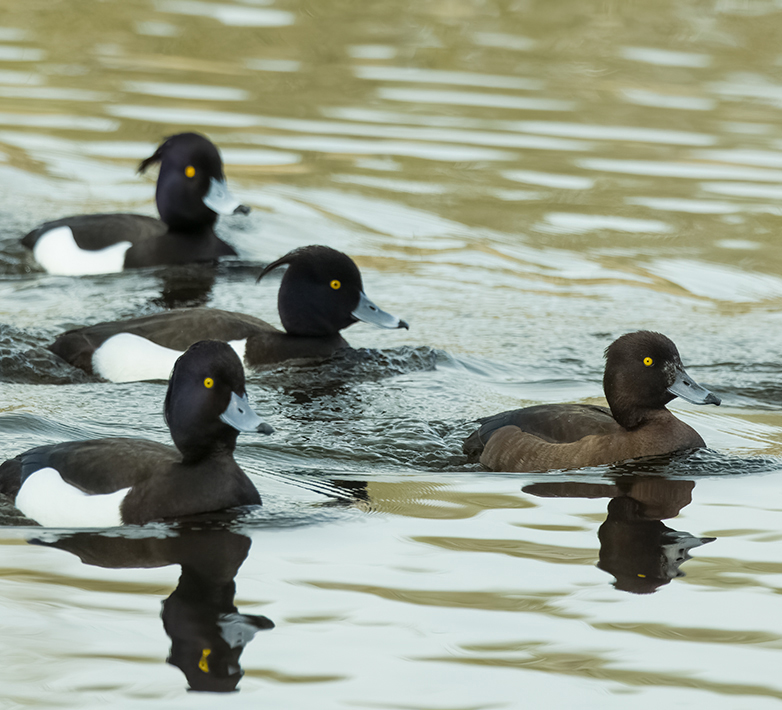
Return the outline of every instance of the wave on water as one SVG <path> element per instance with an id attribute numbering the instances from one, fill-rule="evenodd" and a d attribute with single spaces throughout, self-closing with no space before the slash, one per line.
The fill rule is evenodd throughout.
<path id="1" fill-rule="evenodd" d="M 92 382 L 97 381 L 81 370 L 70 365 L 50 351 L 42 344 L 51 340 L 49 334 L 21 330 L 9 325 L 0 323 L 0 382 L 31 384 L 68 384 Z"/>
<path id="2" fill-rule="evenodd" d="M 12 276 L 23 276 L 31 273 L 37 270 L 35 263 L 29 253 L 22 245 L 19 239 L 10 239 L 6 240 L 0 240 L 0 275 L 5 277 Z"/>
<path id="3" fill-rule="evenodd" d="M 672 480 L 693 480 L 716 477 L 758 475 L 777 473 L 782 469 L 782 459 L 771 456 L 736 456 L 707 448 L 631 460 L 600 466 L 588 467 L 576 470 L 523 474 L 517 474 L 531 481 L 563 482 L 577 480 L 586 483 L 603 483 L 625 478 L 636 478 L 651 477 Z"/>
<path id="4" fill-rule="evenodd" d="M 248 379 L 266 387 L 281 388 L 288 392 L 303 391 L 313 398 L 330 393 L 339 387 L 353 383 L 369 382 L 410 373 L 435 370 L 438 362 L 444 362 L 451 357 L 443 351 L 429 347 L 402 346 L 397 348 L 381 350 L 366 348 L 345 348 L 326 359 L 290 361 L 270 369 L 248 371 Z"/>
<path id="5" fill-rule="evenodd" d="M 720 385 L 719 394 L 727 401 L 729 397 L 731 406 L 769 411 L 779 411 L 782 406 L 782 376 L 742 384 Z"/>

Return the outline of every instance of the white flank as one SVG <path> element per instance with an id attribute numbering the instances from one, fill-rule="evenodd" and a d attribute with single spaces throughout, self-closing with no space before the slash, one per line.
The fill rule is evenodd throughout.
<path id="1" fill-rule="evenodd" d="M 71 276 L 110 273 L 120 272 L 123 270 L 125 254 L 132 245 L 130 241 L 123 241 L 99 250 L 82 250 L 76 243 L 71 229 L 66 226 L 61 226 L 46 232 L 38 239 L 33 248 L 33 255 L 37 262 L 50 274 Z"/>
<path id="2" fill-rule="evenodd" d="M 92 364 L 94 372 L 105 379 L 115 382 L 128 382 L 146 380 L 168 380 L 176 360 L 181 356 L 183 352 L 158 345 L 140 336 L 128 333 L 119 333 L 106 340 L 93 354 Z"/>
<path id="3" fill-rule="evenodd" d="M 240 340 L 228 341 L 228 343 L 235 351 L 244 365 L 244 359 L 246 348 L 247 338 Z"/>
<path id="4" fill-rule="evenodd" d="M 110 494 L 90 495 L 65 482 L 54 468 L 48 467 L 34 472 L 24 481 L 16 498 L 15 505 L 22 513 L 46 527 L 76 527 L 99 528 L 121 526 L 120 506 L 130 488 L 122 489 Z"/>

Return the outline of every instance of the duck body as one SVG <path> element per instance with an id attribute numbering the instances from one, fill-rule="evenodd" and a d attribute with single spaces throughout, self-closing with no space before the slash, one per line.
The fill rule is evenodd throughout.
<path id="1" fill-rule="evenodd" d="M 491 470 L 525 472 L 580 468 L 704 447 L 705 443 L 697 432 L 666 409 L 665 404 L 678 395 L 697 404 L 720 403 L 718 398 L 694 382 L 685 372 L 674 344 L 662 334 L 640 331 L 620 337 L 606 351 L 607 361 L 603 386 L 610 407 L 576 404 L 547 404 L 505 412 L 480 420 L 482 426 L 465 440 L 464 452 Z"/>
<path id="2" fill-rule="evenodd" d="M 259 367 L 297 358 L 326 357 L 349 344 L 338 334 L 316 337 L 290 335 L 262 320 L 246 314 L 208 308 L 192 308 L 174 310 L 122 321 L 106 322 L 62 333 L 49 348 L 58 356 L 87 372 L 115 382 L 158 379 L 166 379 L 176 359 L 194 342 L 200 339 L 222 340 L 230 344 L 248 367 Z"/>
<path id="3" fill-rule="evenodd" d="M 222 342 L 202 341 L 191 347 L 176 363 L 166 397 L 165 413 L 176 448 L 144 439 L 114 438 L 68 442 L 33 448 L 0 465 L 0 492 L 12 499 L 18 509 L 28 517 L 49 527 L 107 527 L 124 524 L 138 524 L 212 512 L 238 506 L 262 504 L 258 491 L 232 457 L 239 430 L 271 433 L 271 429 L 249 407 L 244 389 L 244 374 L 237 356 L 229 346 Z"/>
<path id="4" fill-rule="evenodd" d="M 180 452 L 172 447 L 150 441 L 120 438 L 109 438 L 79 442 L 67 442 L 33 449 L 0 466 L 1 491 L 17 499 L 17 507 L 34 520 L 44 519 L 50 527 L 70 527 L 76 515 L 89 515 L 89 527 L 107 527 L 125 524 L 142 524 L 151 520 L 165 520 L 246 505 L 261 505 L 261 499 L 257 490 L 232 458 L 215 457 L 184 466 Z M 48 512 L 54 503 L 61 509 L 56 518 Z M 25 488 L 20 500 L 19 493 L 25 483 L 32 483 Z M 122 461 L 115 471 L 110 463 Z M 205 510 L 201 501 L 210 500 Z M 34 476 L 40 476 L 40 482 L 30 480 Z"/>
<path id="5" fill-rule="evenodd" d="M 53 352 L 74 366 L 114 382 L 156 379 L 166 379 L 176 358 L 194 342 L 204 338 L 227 341 L 248 367 L 262 367 L 295 359 L 328 357 L 338 350 L 349 346 L 339 331 L 360 320 L 388 328 L 408 328 L 407 323 L 379 309 L 364 294 L 360 273 L 354 262 L 346 255 L 324 246 L 311 246 L 296 250 L 267 266 L 260 277 L 283 265 L 288 265 L 278 292 L 278 309 L 285 332 L 256 317 L 240 313 L 208 308 L 178 309 L 122 321 L 107 322 L 68 331 L 60 335 L 50 347 Z"/>
<path id="6" fill-rule="evenodd" d="M 28 233 L 21 241 L 32 253 L 37 262 L 49 273 L 63 275 L 79 275 L 118 272 L 122 269 L 210 261 L 237 254 L 234 249 L 215 235 L 214 228 L 218 215 L 249 211 L 227 192 L 222 163 L 217 149 L 206 137 L 193 133 L 183 133 L 169 138 L 161 144 L 152 156 L 141 162 L 140 171 L 157 162 L 161 164 L 156 191 L 156 200 L 161 219 L 141 215 L 120 213 L 110 214 L 77 215 L 47 222 Z"/>
<path id="7" fill-rule="evenodd" d="M 72 216 L 45 223 L 22 238 L 22 244 L 31 250 L 38 263 L 50 273 L 60 275 L 81 275 L 117 272 L 126 269 L 213 261 L 225 256 L 236 256 L 236 250 L 217 237 L 211 227 L 192 232 L 175 232 L 159 219 L 142 215 L 117 213 Z"/>
<path id="8" fill-rule="evenodd" d="M 622 430 L 608 408 L 596 405 L 572 404 L 545 404 L 511 410 L 480 419 L 481 427 L 475 434 L 480 433 L 479 440 L 476 436 L 475 445 L 481 448 L 496 431 L 506 426 L 513 426 L 551 443 L 570 443 L 594 434 L 609 434 Z"/>
<path id="9" fill-rule="evenodd" d="M 539 419 L 529 432 L 513 423 L 494 429 L 480 455 L 480 462 L 491 470 L 525 472 L 583 468 L 685 450 L 705 447 L 705 443 L 700 435 L 691 427 L 677 418 L 667 410 L 655 413 L 636 429 L 626 430 L 611 417 L 610 410 L 602 416 L 596 412 L 586 411 L 582 413 L 552 412 L 554 422 L 551 429 L 547 429 Z M 555 436 L 557 430 L 562 431 L 561 439 Z M 549 436 L 541 436 L 541 431 L 549 432 Z M 526 415 L 525 410 L 515 410 Z"/>

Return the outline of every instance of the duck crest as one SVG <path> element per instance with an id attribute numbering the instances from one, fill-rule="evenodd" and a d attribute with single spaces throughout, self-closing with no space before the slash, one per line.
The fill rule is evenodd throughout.
<path id="1" fill-rule="evenodd" d="M 278 312 L 284 328 L 291 335 L 311 337 L 321 337 L 334 335 L 358 320 L 353 313 L 359 303 L 363 289 L 360 271 L 352 259 L 343 253 L 322 245 L 312 245 L 293 250 L 265 267 L 259 276 L 258 281 L 271 271 L 283 265 L 288 265 L 278 292 Z"/>
<path id="2" fill-rule="evenodd" d="M 222 162 L 216 146 L 203 136 L 196 133 L 184 133 L 167 138 L 150 157 L 139 163 L 139 173 L 157 161 L 161 165 L 156 188 L 156 203 L 161 219 L 173 229 L 188 232 L 210 232 L 219 215 L 203 201 L 210 189 L 211 180 L 224 181 Z"/>

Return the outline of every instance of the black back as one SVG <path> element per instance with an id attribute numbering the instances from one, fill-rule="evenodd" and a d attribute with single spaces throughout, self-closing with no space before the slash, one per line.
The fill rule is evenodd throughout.
<path id="1" fill-rule="evenodd" d="M 68 331 L 62 334 L 49 346 L 50 350 L 71 364 L 92 374 L 92 357 L 95 350 L 111 337 L 120 333 L 128 333 L 145 338 L 159 345 L 184 352 L 196 341 L 203 339 L 230 341 L 268 334 L 284 335 L 268 323 L 250 315 L 208 308 L 187 308 L 172 310 L 120 321 L 110 321 Z"/>
<path id="2" fill-rule="evenodd" d="M 28 233 L 21 241 L 26 248 L 32 249 L 39 238 L 45 233 L 57 227 L 66 226 L 71 228 L 77 245 L 83 250 L 98 250 L 119 242 L 126 241 L 136 245 L 155 240 L 166 234 L 168 230 L 167 225 L 157 218 L 141 215 L 118 213 L 108 214 L 76 215 L 47 222 Z"/>
<path id="3" fill-rule="evenodd" d="M 130 333 L 147 339 L 159 345 L 184 352 L 193 342 L 203 338 L 227 341 L 247 339 L 245 359 L 250 366 L 260 366 L 282 362 L 290 359 L 327 357 L 341 348 L 348 347 L 348 343 L 337 333 L 326 336 L 296 336 L 281 331 L 263 320 L 244 314 L 209 308 L 189 308 L 173 310 L 121 321 L 110 321 L 68 331 L 59 335 L 49 349 L 67 362 L 91 374 L 98 374 L 93 372 L 93 353 L 109 338 L 120 333 Z"/>

